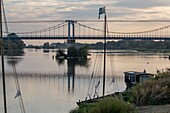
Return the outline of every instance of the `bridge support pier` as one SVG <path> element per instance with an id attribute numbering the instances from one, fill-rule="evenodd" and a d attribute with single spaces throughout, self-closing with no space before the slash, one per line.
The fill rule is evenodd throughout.
<path id="1" fill-rule="evenodd" d="M 70 44 L 74 44 L 75 42 L 75 25 L 73 24 L 77 21 L 70 20 L 66 20 L 67 23 L 68 21 L 68 38 L 67 43 Z M 71 35 L 71 24 L 72 26 L 72 38 Z"/>

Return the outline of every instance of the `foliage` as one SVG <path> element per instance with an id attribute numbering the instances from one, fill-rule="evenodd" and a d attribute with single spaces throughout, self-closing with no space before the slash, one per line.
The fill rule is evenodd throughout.
<path id="1" fill-rule="evenodd" d="M 170 47 L 169 45 L 170 41 L 156 41 L 158 42 L 152 41 L 123 41 L 113 42 L 114 41 L 110 42 L 107 43 L 108 47 L 108 48 L 127 49 L 141 49 L 145 50 L 146 49 L 169 49 Z"/>
<path id="2" fill-rule="evenodd" d="M 115 97 L 108 97 L 110 98 L 105 98 L 99 101 L 98 103 L 88 104 L 83 105 L 70 112 L 71 113 L 135 113 L 135 109 L 132 105 L 127 103 L 122 100 L 119 99 Z"/>
<path id="3" fill-rule="evenodd" d="M 149 80 L 141 84 L 136 85 L 136 86 L 129 90 L 123 93 L 122 94 L 123 99 L 126 101 L 131 102 L 137 105 L 155 105 L 166 104 L 170 104 L 170 72 L 165 72 L 164 73 L 160 73 L 154 78 L 155 79 Z"/>
<path id="4" fill-rule="evenodd" d="M 66 57 L 66 53 L 65 55 L 64 50 L 59 50 L 61 49 L 57 50 L 56 55 L 57 56 L 55 57 L 62 56 Z"/>
<path id="5" fill-rule="evenodd" d="M 115 97 L 111 98 L 112 97 L 104 99 L 98 103 L 97 104 L 95 108 L 94 109 L 93 111 L 92 109 L 92 113 L 134 113 L 135 111 L 134 107 L 130 104 L 127 103 L 122 100 L 119 99 Z"/>
<path id="6" fill-rule="evenodd" d="M 50 45 L 50 44 L 51 43 L 47 42 L 43 44 L 43 48 L 45 49 L 49 49 Z"/>
<path id="7" fill-rule="evenodd" d="M 151 49 L 154 52 L 164 52 L 162 53 L 170 52 L 170 41 L 148 41 L 150 40 L 144 41 L 136 41 L 132 40 L 134 41 L 122 40 L 124 41 L 108 41 L 106 45 L 107 47 L 107 49 L 133 49 L 144 52 L 150 52 Z M 98 43 L 88 44 L 75 43 L 75 46 L 78 48 L 86 46 L 88 46 L 88 48 L 93 49 L 103 49 L 104 45 L 103 46 L 103 42 L 96 42 Z M 47 44 L 47 46 L 46 47 L 51 49 L 56 48 L 67 48 L 67 45 L 64 43 L 53 43 L 49 44 L 49 45 L 46 43 L 43 44 Z"/>
<path id="8" fill-rule="evenodd" d="M 132 91 L 133 90 L 127 90 L 123 92 L 119 95 L 118 94 L 119 98 L 121 98 L 125 101 L 130 103 L 134 103 L 135 97 Z"/>
<path id="9" fill-rule="evenodd" d="M 93 109 L 95 109 L 93 108 L 97 105 L 93 103 L 86 104 L 88 103 L 86 103 L 82 105 L 75 109 L 70 112 L 71 113 L 92 113 L 90 111 Z"/>
<path id="10" fill-rule="evenodd" d="M 7 55 L 11 56 L 12 54 L 12 56 L 15 55 L 13 56 L 18 55 L 23 55 L 24 53 L 23 49 L 25 46 L 24 42 L 20 39 L 19 38 L 17 39 L 13 39 L 15 36 L 15 38 L 18 37 L 15 33 L 12 33 L 10 34 L 6 37 L 8 38 L 3 40 L 4 54 Z M 0 47 L 1 49 L 1 45 Z"/>
<path id="11" fill-rule="evenodd" d="M 87 58 L 88 53 L 88 49 L 87 46 L 78 48 L 74 47 L 76 46 L 71 46 L 68 48 L 67 55 L 68 57 L 72 57 L 77 58 L 75 57 Z"/>
<path id="12" fill-rule="evenodd" d="M 124 40 L 122 41 L 116 41 L 118 42 L 112 41 L 108 41 L 107 44 L 107 49 L 133 49 L 141 51 L 148 51 L 148 48 L 149 50 L 154 49 L 158 51 L 158 49 L 162 51 L 162 52 L 170 51 L 167 49 L 170 49 L 170 41 L 132 41 Z M 91 44 L 90 43 L 89 47 L 95 49 L 93 48 L 103 49 L 103 43 L 101 42 L 97 42 L 99 43 Z M 166 49 L 163 51 L 162 50 L 162 49 Z"/>
<path id="13" fill-rule="evenodd" d="M 67 56 L 70 57 L 77 57 L 78 53 L 78 49 L 74 46 L 70 46 L 67 51 Z"/>
<path id="14" fill-rule="evenodd" d="M 76 65 L 84 66 L 88 67 L 88 58 L 87 60 L 88 51 L 87 47 L 83 47 L 77 48 L 74 46 L 70 46 L 67 51 L 67 54 L 65 54 L 64 50 L 57 50 L 56 55 L 56 57 L 59 63 L 61 64 L 61 63 L 65 61 L 62 59 L 67 59 L 68 66 L 74 67 Z"/>
<path id="15" fill-rule="evenodd" d="M 24 48 L 25 46 L 24 42 L 20 39 L 12 39 L 15 37 L 19 37 L 14 33 L 12 33 L 8 35 L 7 38 L 9 39 L 3 40 L 4 50 L 16 50 L 20 49 L 20 50 Z"/>

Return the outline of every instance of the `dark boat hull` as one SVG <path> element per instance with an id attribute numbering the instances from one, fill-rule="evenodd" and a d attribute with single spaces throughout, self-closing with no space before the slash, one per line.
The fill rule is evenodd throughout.
<path id="1" fill-rule="evenodd" d="M 115 92 L 115 93 L 104 96 L 91 99 L 82 101 L 79 100 L 79 102 L 76 102 L 78 106 L 83 105 L 81 104 L 91 103 L 95 103 L 100 101 L 101 99 L 109 97 L 115 97 L 115 95 L 117 95 L 121 92 Z"/>

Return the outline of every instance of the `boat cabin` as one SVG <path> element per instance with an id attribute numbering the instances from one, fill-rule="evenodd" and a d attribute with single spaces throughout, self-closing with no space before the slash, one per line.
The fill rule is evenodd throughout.
<path id="1" fill-rule="evenodd" d="M 145 69 L 144 72 L 140 72 L 130 71 L 124 72 L 125 75 L 124 80 L 128 88 L 129 87 L 130 87 L 138 83 L 142 83 L 143 81 L 147 80 L 152 76 L 154 75 L 150 73 L 146 73 Z"/>

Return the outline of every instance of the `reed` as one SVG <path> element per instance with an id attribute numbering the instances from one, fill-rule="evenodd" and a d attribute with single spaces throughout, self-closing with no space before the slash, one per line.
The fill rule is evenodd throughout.
<path id="1" fill-rule="evenodd" d="M 141 84 L 139 84 L 135 86 L 131 89 L 121 94 L 123 99 L 128 102 L 132 103 L 138 106 L 149 105 L 157 105 L 166 104 L 170 104 L 170 72 L 162 72 L 164 73 L 159 73 L 155 78 L 147 81 Z"/>
<path id="2" fill-rule="evenodd" d="M 76 109 L 71 111 L 70 113 L 135 113 L 136 111 L 134 106 L 130 104 L 123 101 L 123 100 L 116 98 L 111 97 L 102 99 L 97 103 L 89 104 L 85 104 Z"/>
<path id="3" fill-rule="evenodd" d="M 97 103 L 96 107 L 93 109 L 91 113 L 135 113 L 136 111 L 135 112 L 135 107 L 129 103 L 124 102 L 122 99 L 119 99 L 115 97 L 108 97 L 110 98 L 106 98 L 100 101 L 98 102 L 100 103 Z"/>

